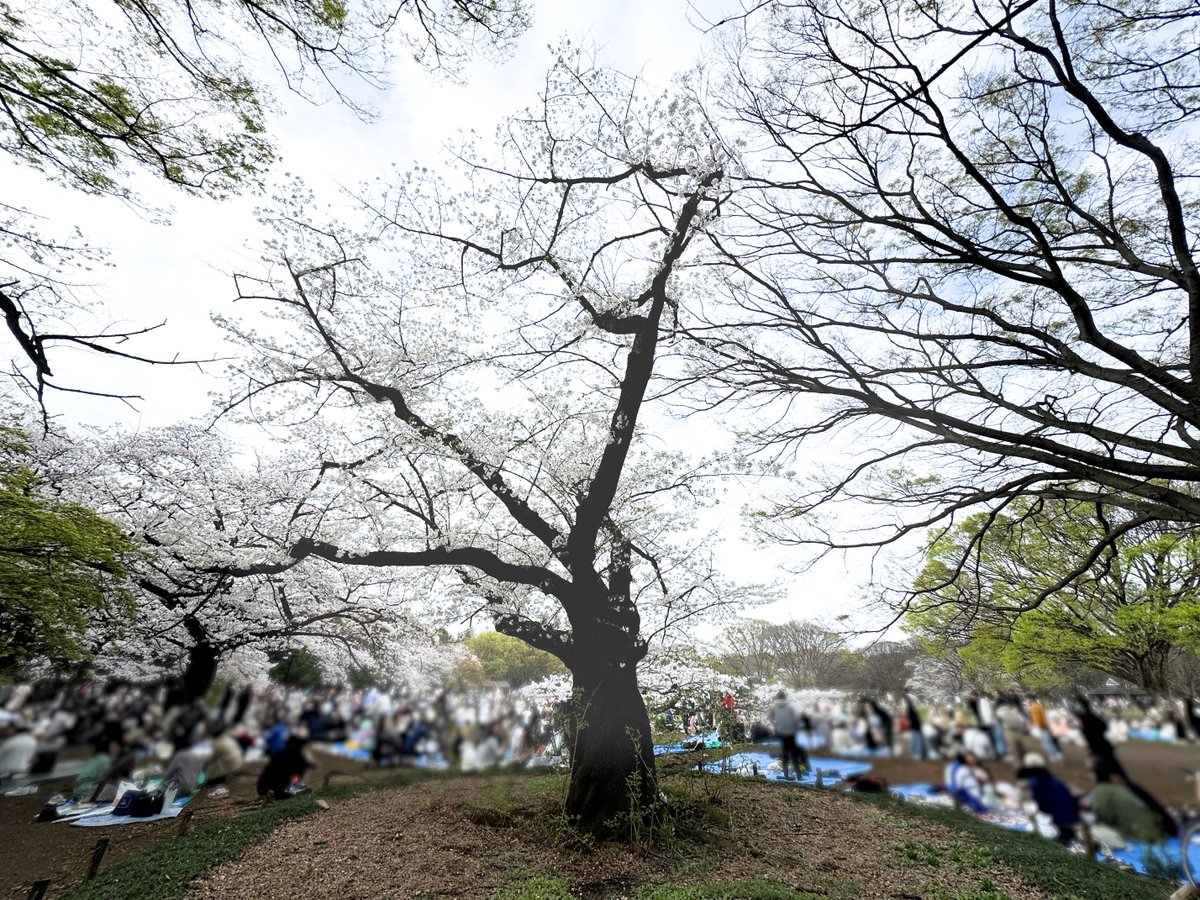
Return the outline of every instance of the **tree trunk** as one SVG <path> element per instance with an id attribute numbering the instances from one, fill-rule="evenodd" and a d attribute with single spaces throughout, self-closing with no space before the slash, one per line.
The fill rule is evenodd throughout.
<path id="1" fill-rule="evenodd" d="M 580 829 L 603 836 L 617 836 L 641 826 L 657 799 L 657 790 L 650 721 L 636 678 L 636 665 L 631 662 L 622 666 L 614 662 L 595 660 L 586 661 L 576 660 L 573 669 L 574 680 L 571 779 L 565 810 Z"/>
<path id="2" fill-rule="evenodd" d="M 190 704 L 196 699 L 204 696 L 214 680 L 220 655 L 214 647 L 207 643 L 194 644 L 189 652 L 187 666 L 177 686 L 168 702 L 172 705 Z"/>

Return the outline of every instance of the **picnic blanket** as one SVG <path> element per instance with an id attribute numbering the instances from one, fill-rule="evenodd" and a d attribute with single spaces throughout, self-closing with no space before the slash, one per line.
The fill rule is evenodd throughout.
<path id="1" fill-rule="evenodd" d="M 175 801 L 169 808 L 165 808 L 161 813 L 149 817 L 116 816 L 112 814 L 110 805 L 107 812 L 102 810 L 84 814 L 69 820 L 70 825 L 90 827 L 107 827 L 150 822 L 166 818 L 171 818 L 178 815 L 190 798 L 185 796 Z"/>
<path id="2" fill-rule="evenodd" d="M 1176 742 L 1176 738 L 1172 735 L 1166 736 L 1158 729 L 1134 728 L 1129 730 L 1129 738 L 1148 741 Z"/>
<path id="3" fill-rule="evenodd" d="M 698 742 L 703 741 L 705 747 L 720 747 L 718 732 L 714 730 L 709 732 L 701 733 L 686 739 L 686 741 L 669 745 L 655 745 L 653 751 L 656 756 L 668 753 L 680 753 L 692 748 Z"/>
<path id="4" fill-rule="evenodd" d="M 1136 871 L 1143 874 L 1160 873 L 1162 860 L 1179 865 L 1182 872 L 1182 851 L 1179 837 L 1172 837 L 1159 844 L 1151 844 L 1140 842 L 1127 842 L 1124 848 L 1111 850 L 1111 855 L 1117 861 L 1128 864 Z M 1189 861 L 1194 872 L 1200 873 L 1200 845 L 1193 841 L 1188 848 Z M 1156 858 L 1159 864 L 1155 865 L 1151 863 L 1151 858 Z M 1181 875 L 1181 882 L 1186 881 L 1186 876 Z M 1099 852 L 1097 858 L 1103 858 Z"/>
<path id="5" fill-rule="evenodd" d="M 344 742 L 335 743 L 321 743 L 313 745 L 339 756 L 362 762 L 371 762 L 373 758 L 372 752 L 359 746 L 351 746 Z M 441 755 L 422 754 L 414 757 L 405 757 L 405 764 L 410 764 L 418 768 L 437 769 L 448 769 L 451 764 Z"/>
<path id="6" fill-rule="evenodd" d="M 704 767 L 706 771 L 754 777 L 757 769 L 757 776 L 770 781 L 815 785 L 820 771 L 823 786 L 831 786 L 841 779 L 870 771 L 870 763 L 842 759 L 811 757 L 809 770 L 801 779 L 784 780 L 779 758 L 761 751 L 747 751 L 707 763 Z"/>
<path id="7" fill-rule="evenodd" d="M 1161 871 L 1161 866 L 1154 866 L 1150 859 L 1166 860 L 1182 866 L 1182 853 L 1178 837 L 1156 844 L 1137 842 L 1127 842 L 1123 848 L 1108 851 L 1115 860 L 1128 865 L 1141 874 Z M 953 806 L 953 800 L 947 794 L 934 792 L 932 784 L 924 782 L 890 787 L 890 793 L 903 799 L 935 805 Z M 981 820 L 1015 831 L 1032 832 L 1035 827 L 1026 815 L 1005 809 L 999 809 L 980 816 Z M 1200 845 L 1193 843 L 1189 848 L 1189 858 L 1194 871 L 1200 871 Z M 1097 851 L 1097 861 L 1105 858 L 1104 851 Z"/>

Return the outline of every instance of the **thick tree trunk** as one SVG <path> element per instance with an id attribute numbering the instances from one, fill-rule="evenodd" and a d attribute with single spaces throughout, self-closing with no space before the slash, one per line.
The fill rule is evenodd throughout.
<path id="1" fill-rule="evenodd" d="M 573 669 L 575 688 L 573 703 L 574 726 L 570 785 L 565 810 L 580 829 L 603 836 L 620 836 L 643 822 L 657 800 L 657 790 L 650 721 L 636 678 L 636 665 L 594 660 L 590 664 L 577 660 Z"/>
<path id="2" fill-rule="evenodd" d="M 189 650 L 187 666 L 168 702 L 172 705 L 190 704 L 196 699 L 204 696 L 212 684 L 216 674 L 220 654 L 212 645 L 205 643 L 198 643 Z"/>

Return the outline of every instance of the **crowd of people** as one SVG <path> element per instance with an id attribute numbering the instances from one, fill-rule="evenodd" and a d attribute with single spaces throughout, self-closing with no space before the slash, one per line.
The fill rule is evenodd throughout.
<path id="1" fill-rule="evenodd" d="M 1095 837 L 1108 846 L 1120 846 L 1124 840 L 1155 843 L 1178 833 L 1182 811 L 1168 809 L 1127 773 L 1115 749 L 1133 733 L 1161 740 L 1200 741 L 1200 704 L 1189 703 L 1137 710 L 1111 699 L 1101 711 L 1085 696 L 1049 709 L 1035 696 L 975 694 L 952 706 L 934 705 L 922 709 L 914 698 L 823 698 L 804 704 L 795 703 L 781 690 L 764 716 L 750 726 L 751 734 L 759 740 L 772 731 L 780 744 L 780 766 L 785 779 L 801 775 L 809 766 L 807 751 L 820 748 L 835 756 L 890 756 L 943 761 L 942 780 L 932 793 L 968 810 L 1000 820 L 1039 814 L 1057 839 L 1069 845 L 1077 841 L 1081 822 L 1088 821 Z M 1064 747 L 1075 744 L 1090 770 L 1092 789 L 1077 794 L 1049 768 L 1064 760 Z M 986 764 L 1001 760 L 1011 764 L 1016 776 L 1011 782 L 996 778 Z"/>
<path id="2" fill-rule="evenodd" d="M 265 762 L 257 776 L 258 794 L 282 796 L 297 792 L 314 771 L 337 771 L 340 759 L 384 765 L 422 765 L 477 770 L 500 764 L 552 765 L 565 761 L 565 737 L 550 708 L 506 691 L 494 690 L 420 698 L 373 689 L 355 691 L 339 688 L 305 691 L 274 686 L 262 691 L 228 688 L 219 702 L 209 705 L 202 699 L 173 703 L 169 687 L 87 683 L 76 685 L 45 683 L 4 688 L 0 698 L 0 790 L 33 776 L 51 773 L 65 748 L 85 748 L 91 751 L 75 777 L 74 800 L 97 803 L 111 802 L 123 784 L 167 786 L 178 796 L 188 795 L 207 783 L 217 797 L 226 790 L 224 783 L 254 761 Z"/>
<path id="3" fill-rule="evenodd" d="M 95 803 L 111 802 L 124 785 L 165 787 L 174 795 L 189 795 L 205 785 L 219 797 L 227 781 L 255 761 L 257 793 L 281 797 L 304 790 L 306 782 L 354 761 L 361 765 L 418 765 L 474 771 L 500 765 L 546 766 L 567 763 L 568 734 L 557 704 L 499 688 L 421 698 L 375 689 L 227 689 L 217 703 L 175 700 L 166 685 L 42 684 L 0 688 L 0 791 L 15 778 L 50 773 L 66 747 L 91 749 L 75 777 L 74 800 Z M 664 722 L 694 736 L 729 719 L 752 740 L 778 739 L 783 777 L 800 778 L 810 766 L 809 751 L 821 749 L 833 755 L 889 755 L 943 763 L 940 795 L 981 815 L 1004 816 L 1037 809 L 1064 843 L 1073 843 L 1085 818 L 1101 833 L 1110 828 L 1115 839 L 1154 841 L 1178 832 L 1178 818 L 1125 771 L 1115 749 L 1133 731 L 1174 740 L 1200 740 L 1200 706 L 1143 711 L 1141 720 L 1126 715 L 1103 716 L 1085 696 L 1049 709 L 1036 697 L 977 693 L 957 704 L 922 706 L 913 697 L 859 698 L 831 694 L 800 704 L 780 690 L 766 710 L 756 711 L 726 695 L 710 709 L 668 710 Z M 1089 761 L 1093 787 L 1079 795 L 1050 769 L 1073 743 Z M 996 779 L 987 766 L 998 759 L 1012 764 L 1015 780 Z"/>

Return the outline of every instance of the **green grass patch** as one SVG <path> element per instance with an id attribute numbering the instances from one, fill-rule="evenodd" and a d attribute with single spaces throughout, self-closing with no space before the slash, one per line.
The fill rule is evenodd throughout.
<path id="1" fill-rule="evenodd" d="M 943 825 L 972 840 L 970 854 L 975 854 L 975 847 L 989 855 L 988 862 L 968 861 L 968 857 L 959 855 L 965 865 L 1006 865 L 1030 884 L 1043 890 L 1056 900 L 1166 900 L 1177 886 L 1169 882 L 1123 871 L 1114 866 L 1095 862 L 1081 855 L 1071 853 L 1056 843 L 1036 835 L 1009 830 L 985 822 L 967 813 L 953 809 L 912 804 L 877 795 L 846 794 L 855 801 L 874 804 L 900 820 L 932 821 Z M 973 900 L 991 900 L 993 894 L 964 894 Z M 997 889 L 985 886 L 980 891 Z"/>
<path id="2" fill-rule="evenodd" d="M 949 864 L 960 872 L 970 868 L 985 868 L 995 863 L 995 856 L 989 848 L 980 844 L 956 842 L 948 844 L 939 844 L 928 841 L 905 841 L 889 847 L 889 852 L 897 866 L 904 868 L 919 867 L 939 868 L 944 864 Z"/>
<path id="3" fill-rule="evenodd" d="M 739 881 L 678 886 L 653 885 L 640 888 L 633 896 L 638 900 L 819 900 L 828 900 L 828 892 L 815 893 L 796 890 L 778 881 L 766 877 Z"/>
<path id="4" fill-rule="evenodd" d="M 988 879 L 984 879 L 978 888 L 961 889 L 954 891 L 941 887 L 937 888 L 931 900 L 1013 900 L 1010 896 Z"/>
<path id="5" fill-rule="evenodd" d="M 532 876 L 504 887 L 492 893 L 491 900 L 573 900 L 569 884 L 561 877 L 541 874 Z"/>

